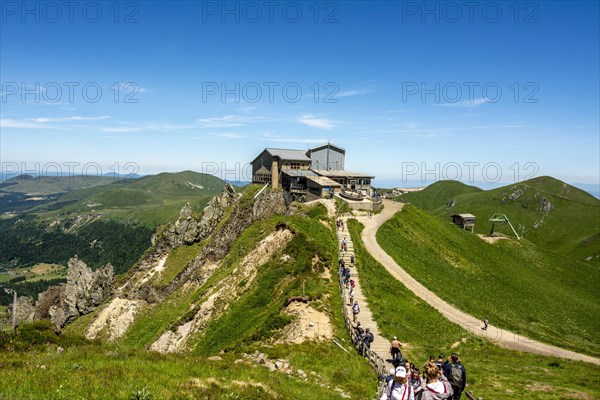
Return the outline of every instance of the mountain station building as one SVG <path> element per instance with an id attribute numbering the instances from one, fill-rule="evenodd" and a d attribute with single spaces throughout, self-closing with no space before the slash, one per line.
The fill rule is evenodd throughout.
<path id="1" fill-rule="evenodd" d="M 290 149 L 266 148 L 251 162 L 253 183 L 260 184 L 270 184 L 272 188 L 278 188 L 288 191 L 291 195 L 304 196 L 308 199 L 334 197 L 346 192 L 351 192 L 369 199 L 373 195 L 371 183 L 375 176 L 367 174 L 345 171 L 345 158 L 346 150 L 330 143 L 312 148 L 307 151 Z"/>

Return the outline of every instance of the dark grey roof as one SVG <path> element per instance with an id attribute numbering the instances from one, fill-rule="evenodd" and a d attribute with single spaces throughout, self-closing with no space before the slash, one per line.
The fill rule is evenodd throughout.
<path id="1" fill-rule="evenodd" d="M 302 161 L 311 161 L 309 157 L 305 153 L 304 151 L 300 150 L 286 149 L 268 148 L 265 150 L 272 155 L 278 157 L 283 160 Z"/>
<path id="2" fill-rule="evenodd" d="M 309 154 L 313 152 L 327 147 L 336 149 L 345 154 L 345 149 L 341 147 L 330 143 L 326 143 L 309 149 L 307 152 L 307 154 Z"/>
<path id="3" fill-rule="evenodd" d="M 280 158 L 282 160 L 294 161 L 311 162 L 310 158 L 306 155 L 304 151 L 300 150 L 286 149 L 270 148 L 266 148 L 250 163 L 253 164 L 266 150 L 271 156 Z"/>

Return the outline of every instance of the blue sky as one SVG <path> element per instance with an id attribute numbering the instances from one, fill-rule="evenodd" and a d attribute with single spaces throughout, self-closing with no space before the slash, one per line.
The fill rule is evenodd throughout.
<path id="1" fill-rule="evenodd" d="M 14 168 L 43 171 L 72 163 L 74 171 L 81 172 L 89 162 L 99 165 L 104 173 L 133 162 L 142 174 L 181 170 L 212 171 L 221 176 L 240 171 L 265 147 L 306 148 L 329 140 L 347 149 L 347 169 L 371 173 L 382 179 L 414 181 L 459 178 L 464 181 L 512 182 L 533 176 L 550 175 L 571 183 L 598 183 L 600 174 L 599 77 L 599 2 L 480 2 L 471 10 L 466 2 L 218 2 L 79 2 L 71 10 L 61 2 L 2 2 L 0 41 L 0 154 L 4 172 Z"/>

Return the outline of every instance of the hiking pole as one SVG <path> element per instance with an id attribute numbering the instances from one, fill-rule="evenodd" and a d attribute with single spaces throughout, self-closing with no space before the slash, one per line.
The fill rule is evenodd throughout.
<path id="1" fill-rule="evenodd" d="M 332 339 L 334 343 L 347 353 L 351 355 L 351 353 L 346 349 L 334 338 L 335 339 Z"/>

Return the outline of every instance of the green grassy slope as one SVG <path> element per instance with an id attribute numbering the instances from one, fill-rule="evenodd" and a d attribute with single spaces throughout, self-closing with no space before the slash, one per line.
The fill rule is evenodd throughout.
<path id="1" fill-rule="evenodd" d="M 103 399 L 126 398 L 136 390 L 146 387 L 158 399 L 210 398 L 215 399 L 330 399 L 341 398 L 337 388 L 357 399 L 372 398 L 376 390 L 377 377 L 371 366 L 350 347 L 342 319 L 342 304 L 336 279 L 327 280 L 320 275 L 325 267 L 334 269 L 337 264 L 337 243 L 333 231 L 321 222 L 327 213 L 321 204 L 307 216 L 278 216 L 256 222 L 237 239 L 231 250 L 208 281 L 199 288 L 190 290 L 190 285 L 185 285 L 167 298 L 142 312 L 122 339 L 103 348 L 96 345 L 71 347 L 59 358 L 53 348 L 33 355 L 29 352 L 22 358 L 10 354 L 8 372 L 0 377 L 0 397 L 21 398 L 35 398 L 45 393 L 58 393 L 65 398 L 88 398 Z M 257 269 L 258 275 L 238 300 L 230 304 L 219 318 L 210 321 L 200 334 L 193 336 L 189 342 L 191 351 L 175 355 L 160 355 L 144 350 L 163 332 L 189 317 L 191 304 L 205 296 L 208 290 L 229 277 L 231 272 L 258 243 L 284 223 L 295 234 L 283 251 Z M 350 353 L 345 352 L 330 341 L 300 344 L 273 344 L 265 343 L 293 318 L 282 312 L 285 300 L 302 294 L 304 284 L 305 294 L 311 298 L 311 306 L 329 315 L 335 330 L 335 335 Z M 271 359 L 287 359 L 294 368 L 303 370 L 309 378 L 303 379 L 277 372 L 270 372 L 264 367 L 248 362 L 236 364 L 243 357 L 243 353 L 251 354 L 257 350 L 264 353 Z M 196 256 L 202 248 L 201 244 L 181 247 L 167 268 L 175 271 Z M 66 327 L 65 332 L 72 334 L 80 333 L 94 314 L 89 314 Z M 28 368 L 31 362 L 53 366 L 45 372 Z M 10 386 L 8 382 L 22 379 L 27 374 L 27 384 Z M 206 357 L 219 354 L 223 361 L 209 361 Z M 313 266 L 315 254 L 322 262 Z M 291 260 L 282 259 L 282 254 L 290 254 Z M 118 381 L 104 388 L 105 381 Z M 235 380 L 243 384 L 231 384 Z"/>
<path id="2" fill-rule="evenodd" d="M 189 354 L 162 354 L 126 349 L 120 346 L 91 344 L 84 346 L 68 347 L 63 354 L 57 355 L 55 346 L 29 353 L 13 352 L 3 354 L 3 371 L 0 375 L 0 398 L 26 400 L 63 400 L 166 399 L 258 399 L 271 400 L 280 399 L 307 400 L 340 399 L 340 393 L 334 390 L 336 386 L 351 394 L 353 399 L 368 399 L 375 390 L 375 377 L 369 373 L 367 364 L 357 356 L 352 357 L 342 352 L 347 358 L 333 352 L 331 345 L 309 345 L 297 346 L 293 354 L 285 353 L 285 349 L 274 348 L 264 352 L 270 357 L 285 356 L 295 368 L 302 369 L 310 377 L 306 380 L 295 374 L 290 376 L 253 364 L 234 362 L 242 357 L 235 354 L 223 354 L 221 360 L 217 361 Z M 338 365 L 329 373 L 317 359 L 327 363 L 333 362 L 334 354 L 339 358 Z"/>
<path id="3" fill-rule="evenodd" d="M 531 241 L 547 248 L 572 256 L 581 261 L 600 266 L 600 200 L 581 190 L 553 178 L 545 176 L 487 191 L 478 190 L 458 182 L 450 181 L 437 182 L 420 192 L 409 193 L 399 197 L 400 201 L 407 202 L 429 211 L 449 222 L 450 216 L 457 213 L 470 213 L 477 216 L 475 231 L 479 233 L 489 233 L 491 225 L 487 220 L 495 213 L 505 213 L 519 234 Z M 514 237 L 509 227 L 503 225 L 497 227 L 497 231 Z M 447 203 L 450 198 L 456 203 L 449 209 Z"/>
<path id="4" fill-rule="evenodd" d="M 398 197 L 400 201 L 409 201 L 413 204 L 428 210 L 434 210 L 442 206 L 446 206 L 448 200 L 456 197 L 457 196 L 472 193 L 479 193 L 483 191 L 482 189 L 472 186 L 467 185 L 461 182 L 455 181 L 439 181 L 430 185 L 421 191 L 407 193 Z"/>
<path id="5" fill-rule="evenodd" d="M 237 240 L 228 255 L 213 274 L 199 289 L 191 291 L 185 287 L 178 289 L 159 304 L 146 310 L 134 323 L 123 339 L 124 345 L 142 348 L 147 347 L 159 337 L 165 330 L 173 328 L 186 319 L 191 304 L 206 296 L 210 288 L 227 277 L 239 262 L 265 237 L 275 230 L 276 225 L 285 224 L 295 232 L 293 240 L 289 243 L 283 253 L 293 255 L 293 264 L 275 259 L 259 268 L 258 275 L 251 287 L 245 289 L 244 295 L 233 304 L 228 309 L 219 319 L 210 322 L 193 344 L 194 352 L 202 355 L 215 354 L 222 350 L 241 350 L 247 344 L 270 335 L 269 324 L 273 321 L 285 322 L 283 316 L 280 312 L 286 299 L 293 296 L 302 295 L 302 284 L 303 280 L 306 293 L 319 301 L 326 292 L 334 299 L 338 297 L 335 282 L 328 282 L 319 277 L 319 272 L 312 269 L 311 260 L 316 254 L 330 266 L 336 262 L 336 242 L 332 232 L 314 218 L 277 216 L 267 220 L 257 222 L 247 229 Z M 202 247 L 193 248 L 189 246 L 178 252 L 184 256 L 172 267 L 179 269 L 183 264 L 192 260 L 199 252 Z M 338 318 L 332 304 L 320 303 L 323 307 L 328 309 L 332 317 Z"/>
<path id="6" fill-rule="evenodd" d="M 136 220 L 148 226 L 154 227 L 175 219 L 185 203 L 189 202 L 195 210 L 201 211 L 203 207 L 211 197 L 218 194 L 224 186 L 224 182 L 214 176 L 190 171 L 185 171 L 177 173 L 163 173 L 131 180 L 119 181 L 106 185 L 72 191 L 60 197 L 56 202 L 41 206 L 33 210 L 43 219 L 53 219 L 59 216 L 98 213 L 120 220 Z"/>
<path id="7" fill-rule="evenodd" d="M 471 334 L 458 325 L 451 323 L 437 311 L 416 296 L 387 272 L 365 249 L 360 238 L 361 224 L 351 219 L 348 224 L 357 256 L 357 266 L 361 279 L 361 284 L 380 331 L 387 337 L 398 336 L 401 342 L 406 344 L 403 354 L 419 368 L 432 355 L 458 353 L 467 369 L 467 390 L 473 391 L 476 398 L 491 399 L 521 398 L 531 400 L 551 400 L 571 398 L 594 399 L 600 398 L 600 367 L 569 361 L 505 350 Z"/>
<path id="8" fill-rule="evenodd" d="M 593 355 L 600 355 L 600 303 L 597 294 L 600 290 L 600 269 L 545 250 L 526 240 L 501 240 L 491 245 L 478 237 L 413 206 L 408 205 L 380 228 L 376 238 L 382 247 L 400 265 L 415 278 L 448 302 L 475 316 L 488 317 L 493 324 L 538 340 Z"/>
<path id="9" fill-rule="evenodd" d="M 68 192 L 81 189 L 105 185 L 115 182 L 117 179 L 113 177 L 103 176 L 42 176 L 38 177 L 26 176 L 22 176 L 13 178 L 0 183 L 0 190 L 2 191 L 27 194 L 33 196 L 41 196 Z"/>

